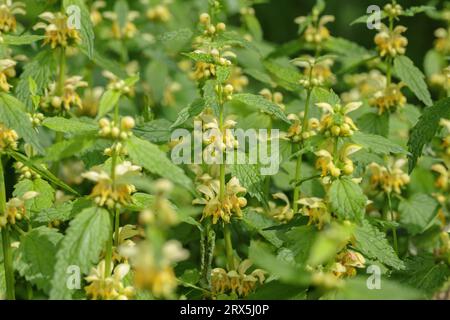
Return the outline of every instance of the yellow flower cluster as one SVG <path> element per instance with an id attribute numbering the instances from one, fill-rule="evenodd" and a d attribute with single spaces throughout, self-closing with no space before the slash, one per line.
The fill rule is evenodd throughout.
<path id="1" fill-rule="evenodd" d="M 450 67 L 445 67 L 441 72 L 430 75 L 429 80 L 430 84 L 433 86 L 441 87 L 442 88 L 446 91 L 450 91 Z"/>
<path id="2" fill-rule="evenodd" d="M 21 197 L 15 197 L 10 199 L 6 204 L 6 215 L 0 215 L 0 228 L 5 227 L 7 223 L 12 225 L 21 220 L 25 217 L 26 213 L 25 201 L 29 200 L 37 196 L 39 194 L 34 191 L 28 191 Z"/>
<path id="3" fill-rule="evenodd" d="M 248 78 L 244 75 L 241 68 L 233 65 L 230 76 L 226 83 L 230 84 L 233 87 L 236 92 L 242 92 L 249 82 Z"/>
<path id="4" fill-rule="evenodd" d="M 303 68 L 303 74 L 306 78 L 300 80 L 300 84 L 306 87 L 313 85 L 316 86 L 328 85 L 332 85 L 336 80 L 335 76 L 332 72 L 331 68 L 335 62 L 332 59 L 328 58 L 318 61 L 312 57 L 308 55 L 294 61 L 295 65 Z M 311 83 L 308 81 L 311 76 Z"/>
<path id="5" fill-rule="evenodd" d="M 286 194 L 280 192 L 272 195 L 272 196 L 275 200 L 279 199 L 283 201 L 284 202 L 284 206 L 277 206 L 275 202 L 271 201 L 269 201 L 269 216 L 281 222 L 287 222 L 291 220 L 294 216 L 294 212 L 290 205 L 290 203 L 289 199 L 286 195 Z"/>
<path id="6" fill-rule="evenodd" d="M 368 99 L 372 97 L 376 92 L 384 90 L 386 86 L 387 81 L 386 76 L 382 74 L 379 70 L 374 69 L 368 73 L 364 73 L 348 75 L 344 75 L 344 81 L 353 88 L 348 92 L 342 94 L 342 100 L 346 102 L 360 101 L 363 99 Z"/>
<path id="7" fill-rule="evenodd" d="M 311 43 L 318 45 L 322 43 L 330 38 L 330 32 L 325 26 L 326 24 L 335 20 L 335 17 L 331 15 L 325 15 L 319 18 L 319 16 L 313 12 L 313 22 L 307 26 L 304 32 L 303 36 L 306 42 Z M 308 17 L 301 16 L 296 18 L 295 21 L 296 23 L 301 24 L 305 23 L 305 22 Z"/>
<path id="8" fill-rule="evenodd" d="M 436 187 L 443 190 L 443 191 L 447 191 L 450 185 L 450 171 L 442 164 L 439 163 L 437 164 L 432 165 L 431 170 L 439 174 L 438 178 L 437 178 L 435 183 Z"/>
<path id="9" fill-rule="evenodd" d="M 349 249 L 345 249 L 336 256 L 336 261 L 333 265 L 331 270 L 335 276 L 339 278 L 344 277 L 351 277 L 355 276 L 357 272 L 356 268 L 365 268 L 365 257 L 358 252 Z"/>
<path id="10" fill-rule="evenodd" d="M 212 25 L 211 18 L 208 13 L 202 13 L 199 18 L 200 23 L 204 29 L 204 35 L 210 37 L 216 36 L 217 32 L 222 32 L 226 30 L 226 25 L 222 22 L 215 24 L 217 25 Z"/>
<path id="11" fill-rule="evenodd" d="M 234 176 L 226 185 L 224 192 L 223 199 L 220 199 L 220 185 L 218 180 L 214 180 L 209 183 L 209 185 L 199 185 L 197 189 L 203 196 L 203 198 L 194 200 L 192 204 L 199 204 L 204 205 L 202 220 L 211 216 L 213 224 L 216 224 L 220 219 L 225 223 L 229 223 L 232 216 L 242 217 L 242 213 L 241 208 L 245 207 L 247 203 L 246 198 L 238 195 L 246 193 L 246 189 L 240 185 L 239 180 Z"/>
<path id="12" fill-rule="evenodd" d="M 393 111 L 405 105 L 406 103 L 406 98 L 401 91 L 401 88 L 405 85 L 401 83 L 397 84 L 392 83 L 381 90 L 377 91 L 369 101 L 369 104 L 378 108 L 378 113 L 383 114 L 384 112 Z"/>
<path id="13" fill-rule="evenodd" d="M 403 8 L 398 4 L 391 4 L 389 3 L 384 6 L 384 11 L 388 16 L 392 18 L 396 18 L 397 17 L 403 13 Z"/>
<path id="14" fill-rule="evenodd" d="M 294 114 L 289 114 L 287 117 L 292 123 L 287 132 L 285 138 L 290 140 L 293 142 L 299 142 L 307 139 L 317 134 L 317 130 L 320 125 L 319 119 L 311 117 L 308 121 L 308 131 L 304 130 L 302 123 L 304 116 L 303 112 L 298 115 Z"/>
<path id="15" fill-rule="evenodd" d="M 167 6 L 168 5 L 161 4 L 148 9 L 146 13 L 146 15 L 150 20 L 160 22 L 168 22 L 171 18 L 172 16 Z"/>
<path id="16" fill-rule="evenodd" d="M 16 132 L 16 131 L 9 129 L 1 123 L 0 124 L 0 152 L 3 152 L 8 150 L 9 149 L 17 149 L 17 144 L 18 136 Z"/>
<path id="17" fill-rule="evenodd" d="M 116 181 L 114 184 L 112 178 L 109 174 L 102 170 L 96 171 L 90 171 L 82 174 L 83 177 L 88 179 L 97 183 L 94 187 L 91 193 L 91 196 L 98 206 L 105 206 L 111 209 L 118 206 L 130 204 L 131 200 L 131 194 L 135 192 L 136 190 L 134 186 L 126 182 L 128 177 L 138 174 L 141 169 L 139 166 L 133 165 L 128 160 L 115 167 L 115 177 Z"/>
<path id="18" fill-rule="evenodd" d="M 6 92 L 9 92 L 11 87 L 12 87 L 8 82 L 8 78 L 10 78 L 15 77 L 16 73 L 14 68 L 16 64 L 17 63 L 13 60 L 9 59 L 1 59 L 0 62 L 0 89 Z"/>
<path id="19" fill-rule="evenodd" d="M 103 14 L 106 19 L 112 21 L 112 30 L 111 30 L 113 38 L 118 39 L 130 39 L 134 37 L 138 31 L 137 26 L 132 22 L 139 17 L 139 12 L 135 11 L 129 11 L 127 15 L 125 24 L 122 28 L 119 23 L 117 13 L 108 11 Z"/>
<path id="20" fill-rule="evenodd" d="M 57 91 L 58 89 L 56 83 L 52 83 L 49 87 L 49 89 L 46 94 L 42 99 L 40 105 L 43 110 L 47 112 L 59 113 L 63 110 L 69 111 L 73 107 L 83 108 L 83 104 L 81 98 L 77 92 L 77 89 L 84 88 L 88 86 L 87 82 L 83 81 L 81 76 L 73 76 L 66 79 L 64 83 L 63 91 L 60 96 Z"/>
<path id="21" fill-rule="evenodd" d="M 353 121 L 347 114 L 359 108 L 363 104 L 360 102 L 351 102 L 344 106 L 337 104 L 334 107 L 327 103 L 317 103 L 316 105 L 323 110 L 324 114 L 321 119 L 319 129 L 321 133 L 328 137 L 330 136 L 335 137 L 346 137 L 351 136 L 354 132 L 358 130 L 356 126 Z"/>
<path id="22" fill-rule="evenodd" d="M 354 166 L 353 161 L 348 157 L 352 154 L 356 152 L 361 149 L 361 147 L 353 144 L 350 144 L 343 146 L 340 152 L 340 156 L 335 159 L 330 152 L 324 149 L 314 152 L 317 157 L 316 164 L 316 168 L 321 170 L 321 176 L 328 178 L 323 181 L 325 183 L 329 182 L 328 176 L 336 178 L 342 175 L 351 175 L 354 170 Z"/>
<path id="23" fill-rule="evenodd" d="M 393 57 L 405 54 L 408 41 L 406 37 L 401 35 L 407 30 L 406 27 L 400 25 L 395 27 L 392 31 L 385 25 L 382 23 L 380 32 L 375 35 L 374 41 L 377 46 L 380 56 L 383 57 L 388 56 Z"/>
<path id="24" fill-rule="evenodd" d="M 110 121 L 109 119 L 105 118 L 100 119 L 99 122 L 100 129 L 99 134 L 101 137 L 115 140 L 125 140 L 132 136 L 132 130 L 135 126 L 135 122 L 133 118 L 129 116 L 126 116 L 121 119 L 120 125 L 116 125 L 114 121 Z"/>
<path id="25" fill-rule="evenodd" d="M 12 32 L 16 31 L 16 25 L 17 23 L 15 15 L 26 15 L 25 7 L 25 3 L 16 1 L 9 0 L 5 0 L 0 6 L 0 33 Z"/>
<path id="26" fill-rule="evenodd" d="M 331 220 L 331 215 L 328 209 L 327 205 L 323 199 L 314 197 L 309 198 L 303 198 L 297 201 L 302 207 L 300 211 L 302 215 L 309 217 L 308 225 L 314 224 L 317 225 L 318 229 L 322 229 L 324 225 L 329 223 Z"/>
<path id="27" fill-rule="evenodd" d="M 380 165 L 376 163 L 372 163 L 368 166 L 371 172 L 370 181 L 374 189 L 378 189 L 384 192 L 389 193 L 394 192 L 401 195 L 401 189 L 405 186 L 410 182 L 410 177 L 402 169 L 406 162 L 406 159 L 399 159 L 385 167 Z"/>
<path id="28" fill-rule="evenodd" d="M 92 268 L 91 273 L 85 278 L 89 285 L 84 288 L 88 297 L 94 300 L 127 300 L 134 295 L 134 288 L 130 286 L 124 287 L 123 280 L 130 270 L 130 266 L 127 264 L 119 264 L 114 268 L 112 262 L 110 270 L 114 270 L 111 275 L 106 275 L 105 266 L 105 262 L 103 259 L 96 267 Z"/>
<path id="29" fill-rule="evenodd" d="M 217 66 L 231 66 L 232 64 L 230 58 L 235 58 L 235 54 L 230 51 L 224 51 L 222 54 L 218 49 L 214 48 L 209 51 L 213 59 L 213 63 L 206 62 L 202 61 L 198 61 L 196 62 L 194 71 L 190 75 L 192 79 L 196 80 L 207 79 L 211 77 L 216 77 Z M 203 50 L 199 49 L 194 52 L 197 53 L 204 54 L 208 52 Z"/>
<path id="30" fill-rule="evenodd" d="M 437 51 L 443 54 L 448 54 L 450 51 L 450 35 L 449 31 L 443 28 L 440 28 L 435 30 L 434 34 L 436 38 L 434 45 L 436 50 Z"/>
<path id="31" fill-rule="evenodd" d="M 46 22 L 40 22 L 33 26 L 34 30 L 41 29 L 45 29 L 45 35 L 44 44 L 50 44 L 53 49 L 57 47 L 72 47 L 82 42 L 81 41 L 80 34 L 76 28 L 68 23 L 68 17 L 64 14 L 60 12 L 55 13 L 49 12 L 45 12 L 38 16 Z"/>
<path id="32" fill-rule="evenodd" d="M 273 92 L 267 88 L 264 88 L 258 93 L 268 100 L 272 102 L 277 105 L 284 111 L 286 107 L 285 106 L 283 103 L 283 95 L 281 92 L 275 91 Z"/>
<path id="33" fill-rule="evenodd" d="M 21 162 L 16 162 L 14 165 L 14 166 L 16 170 L 19 174 L 19 180 L 26 179 L 37 179 L 41 177 L 40 175 L 32 170 Z"/>
<path id="34" fill-rule="evenodd" d="M 250 293 L 255 290 L 258 284 L 262 285 L 265 280 L 265 271 L 261 269 L 256 269 L 249 274 L 246 274 L 247 270 L 251 267 L 252 264 L 250 260 L 246 259 L 241 262 L 236 270 L 227 271 L 221 268 L 214 268 L 211 272 L 211 285 L 214 295 L 227 293 L 228 294 L 235 294 L 241 297 L 246 297 Z"/>

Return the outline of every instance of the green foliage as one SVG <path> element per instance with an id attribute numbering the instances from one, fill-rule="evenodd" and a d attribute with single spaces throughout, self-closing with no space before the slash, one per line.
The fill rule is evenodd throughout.
<path id="1" fill-rule="evenodd" d="M 347 219 L 353 221 L 360 221 L 362 218 L 364 213 L 364 209 L 366 205 L 367 199 L 359 185 L 349 179 L 345 178 L 337 179 L 331 184 L 329 195 L 332 208 L 341 219 Z"/>
<path id="2" fill-rule="evenodd" d="M 430 196 L 426 194 L 414 194 L 410 199 L 402 200 L 399 205 L 400 221 L 411 234 L 416 234 L 424 232 L 425 230 L 436 216 L 438 208 L 438 204 L 436 200 Z"/>

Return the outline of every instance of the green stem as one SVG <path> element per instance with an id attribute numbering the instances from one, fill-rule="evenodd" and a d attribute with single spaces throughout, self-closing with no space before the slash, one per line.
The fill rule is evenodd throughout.
<path id="1" fill-rule="evenodd" d="M 59 64 L 59 74 L 56 91 L 56 95 L 61 96 L 63 95 L 64 91 L 65 78 L 66 68 L 65 49 L 61 47 L 60 51 Z"/>
<path id="2" fill-rule="evenodd" d="M 223 228 L 224 235 L 225 247 L 227 260 L 227 264 L 228 270 L 235 270 L 234 262 L 233 249 L 232 245 L 231 232 L 230 225 L 228 224 L 224 224 L 224 230 Z"/>
<path id="3" fill-rule="evenodd" d="M 112 269 L 111 271 L 112 252 L 113 242 L 112 234 L 113 230 L 112 225 L 112 220 L 111 222 L 110 235 L 106 246 L 105 261 L 105 278 L 110 277 Z"/>
<path id="4" fill-rule="evenodd" d="M 15 300 L 15 284 L 13 264 L 10 235 L 10 228 L 7 223 L 6 226 L 1 230 L 4 261 L 5 276 L 6 288 L 6 298 L 9 300 Z M 2 215 L 6 216 L 6 194 L 4 177 L 3 166 L 0 154 L 0 210 Z"/>
<path id="5" fill-rule="evenodd" d="M 311 88 L 307 90 L 307 95 L 305 103 L 305 108 L 303 120 L 301 133 L 306 132 L 307 132 L 308 128 L 308 119 L 310 99 L 312 90 L 312 88 Z M 300 194 L 300 190 L 301 186 L 300 185 L 296 185 L 294 189 L 293 198 L 293 210 L 295 214 L 298 210 L 298 205 L 297 201 L 299 200 Z M 295 176 L 295 181 L 299 181 L 301 178 L 301 168 L 303 159 L 303 155 L 302 153 L 297 157 Z M 311 83 L 311 72 L 309 78 Z M 300 148 L 301 150 L 301 145 Z"/>
<path id="6" fill-rule="evenodd" d="M 397 232 L 395 226 L 392 227 L 393 238 L 394 248 L 397 255 L 399 254 L 398 247 L 398 243 Z M 394 222 L 394 216 L 392 208 L 392 204 L 391 200 L 390 193 L 387 193 L 388 204 L 389 212 L 390 217 L 392 222 Z"/>
<path id="7" fill-rule="evenodd" d="M 119 246 L 119 237 L 120 219 L 120 212 L 119 208 L 116 207 L 115 211 L 114 226 L 114 244 L 116 248 Z"/>

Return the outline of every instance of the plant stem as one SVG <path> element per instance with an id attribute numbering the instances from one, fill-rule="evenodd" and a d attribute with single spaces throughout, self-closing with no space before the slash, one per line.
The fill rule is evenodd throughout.
<path id="1" fill-rule="evenodd" d="M 397 256 L 399 252 L 398 249 L 398 245 L 397 232 L 395 226 L 392 227 L 393 239 L 394 247 L 395 251 L 397 254 Z M 391 221 L 394 221 L 394 215 L 392 209 L 392 205 L 391 200 L 390 193 L 387 193 L 388 205 Z"/>
<path id="2" fill-rule="evenodd" d="M 227 264 L 228 270 L 235 270 L 234 262 L 233 249 L 232 245 L 231 232 L 230 225 L 228 224 L 224 224 L 224 230 L 223 228 L 224 235 L 225 247 L 227 259 Z"/>
<path id="3" fill-rule="evenodd" d="M 109 277 L 111 274 L 111 270 L 112 252 L 113 242 L 112 233 L 113 231 L 112 222 L 111 220 L 110 236 L 108 239 L 107 246 L 106 244 L 105 263 L 105 278 Z"/>
<path id="4" fill-rule="evenodd" d="M 119 208 L 116 207 L 115 211 L 114 224 L 114 246 L 117 248 L 119 244 L 119 237 L 120 219 L 120 212 Z"/>
<path id="5" fill-rule="evenodd" d="M 6 226 L 1 230 L 2 238 L 3 251 L 4 261 L 5 277 L 6 287 L 6 298 L 9 300 L 15 300 L 15 284 L 13 264 L 10 235 L 10 228 L 7 223 Z M 1 159 L 1 153 L 0 156 L 0 210 L 2 215 L 6 215 L 6 194 L 4 177 L 3 166 Z"/>
<path id="6" fill-rule="evenodd" d="M 309 88 L 307 92 L 307 95 L 305 103 L 305 109 L 304 116 L 302 124 L 302 128 L 301 133 L 306 132 L 307 132 L 308 126 L 308 117 L 310 100 L 312 89 L 313 88 Z M 301 186 L 300 185 L 296 185 L 294 189 L 293 198 L 293 207 L 294 215 L 298 210 L 298 205 L 297 201 L 299 200 L 300 194 L 300 190 Z M 303 158 L 303 154 L 300 154 L 297 159 L 295 175 L 295 181 L 299 181 L 301 178 L 301 169 Z M 311 73 L 310 75 L 310 82 L 311 80 Z"/>
<path id="7" fill-rule="evenodd" d="M 65 78 L 66 68 L 65 49 L 61 47 L 60 51 L 59 64 L 59 74 L 56 91 L 56 95 L 61 96 L 63 95 L 64 91 Z"/>

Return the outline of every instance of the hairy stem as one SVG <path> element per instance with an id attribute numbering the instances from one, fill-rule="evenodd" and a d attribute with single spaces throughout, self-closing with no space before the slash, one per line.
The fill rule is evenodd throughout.
<path id="1" fill-rule="evenodd" d="M 231 232 L 230 224 L 224 224 L 224 230 L 223 228 L 224 235 L 225 247 L 227 260 L 227 264 L 228 270 L 235 270 L 234 261 L 233 249 L 232 245 Z"/>
<path id="2" fill-rule="evenodd" d="M 15 300 L 15 284 L 13 264 L 13 260 L 11 247 L 10 232 L 10 228 L 8 224 L 1 230 L 2 237 L 2 241 L 4 260 L 5 277 L 6 287 L 6 298 L 9 300 Z M 0 154 L 0 210 L 2 215 L 6 216 L 6 194 L 4 177 L 3 166 Z"/>

